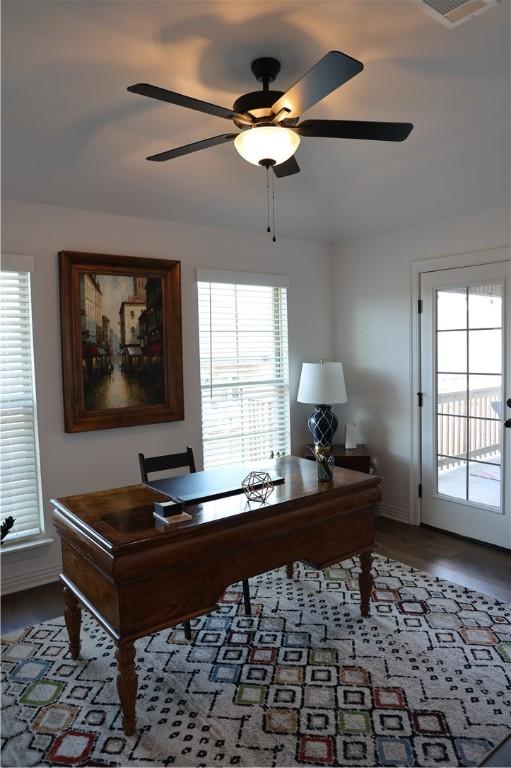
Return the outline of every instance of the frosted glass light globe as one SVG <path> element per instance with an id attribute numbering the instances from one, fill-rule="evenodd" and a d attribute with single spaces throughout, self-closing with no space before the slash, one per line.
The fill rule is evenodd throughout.
<path id="1" fill-rule="evenodd" d="M 272 165 L 277 165 L 286 161 L 294 154 L 300 143 L 300 137 L 294 132 L 284 127 L 274 126 L 260 126 L 243 131 L 237 135 L 234 141 L 235 146 L 238 152 L 244 159 L 253 164 L 258 165 L 265 160 L 273 161 Z"/>

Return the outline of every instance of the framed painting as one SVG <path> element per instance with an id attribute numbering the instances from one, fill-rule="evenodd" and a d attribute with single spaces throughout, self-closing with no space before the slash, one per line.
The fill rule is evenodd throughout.
<path id="1" fill-rule="evenodd" d="M 180 261 L 61 251 L 59 257 L 62 358 L 65 428 L 68 433 L 180 420 L 184 419 L 182 362 Z"/>

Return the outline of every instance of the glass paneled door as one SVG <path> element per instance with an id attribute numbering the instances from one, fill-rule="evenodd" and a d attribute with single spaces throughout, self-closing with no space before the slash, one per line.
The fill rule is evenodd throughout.
<path id="1" fill-rule="evenodd" d="M 506 419 L 511 418 L 511 381 L 509 345 L 511 338 L 510 332 L 511 260 L 487 265 L 437 271 L 421 275 L 421 294 L 423 305 L 421 320 L 422 459 L 422 522 L 475 539 L 511 548 L 510 429 L 505 428 Z"/>

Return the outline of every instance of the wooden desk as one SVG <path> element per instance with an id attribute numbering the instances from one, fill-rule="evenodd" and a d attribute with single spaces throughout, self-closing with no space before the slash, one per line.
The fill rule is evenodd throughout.
<path id="1" fill-rule="evenodd" d="M 62 539 L 63 581 L 66 601 L 65 616 L 72 658 L 78 658 L 80 646 L 80 602 L 91 612 L 116 642 L 118 670 L 117 685 L 122 711 L 125 734 L 133 734 L 136 725 L 135 704 L 137 689 L 134 640 L 215 609 L 217 601 L 229 585 L 300 559 L 321 568 L 359 554 L 362 571 L 359 578 L 362 616 L 367 616 L 372 585 L 371 566 L 374 537 L 373 509 L 380 499 L 379 478 L 335 467 L 333 483 L 318 483 L 315 463 L 293 457 L 285 457 L 274 462 L 276 471 L 285 476 L 285 483 L 277 486 L 266 504 L 248 503 L 242 494 L 187 507 L 191 520 L 169 526 L 154 522 L 153 501 L 165 499 L 161 493 L 139 485 L 53 500 L 55 525 Z"/>

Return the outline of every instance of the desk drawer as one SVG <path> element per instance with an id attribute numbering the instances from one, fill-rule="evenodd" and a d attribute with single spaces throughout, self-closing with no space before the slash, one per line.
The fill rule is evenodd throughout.
<path id="1" fill-rule="evenodd" d="M 333 521 L 331 526 L 322 526 L 322 532 L 321 549 L 322 559 L 315 562 L 318 567 L 324 567 L 372 547 L 374 543 L 373 509 L 363 509 L 354 511 Z"/>
<path id="2" fill-rule="evenodd" d="M 137 634 L 142 635 L 154 632 L 161 628 L 176 625 L 189 618 L 209 612 L 216 608 L 216 602 L 220 595 L 216 593 L 214 583 L 207 563 L 195 563 L 189 567 L 182 567 L 151 574 L 145 579 L 139 579 L 131 583 L 125 583 L 119 586 L 120 602 L 123 635 Z"/>
<path id="3" fill-rule="evenodd" d="M 63 575 L 79 590 L 84 599 L 84 605 L 95 613 L 100 614 L 115 633 L 119 633 L 120 628 L 118 596 L 116 587 L 89 559 L 78 552 L 63 539 L 62 544 Z"/>
<path id="4" fill-rule="evenodd" d="M 218 595 L 230 584 L 242 578 L 249 578 L 282 566 L 294 561 L 304 561 L 321 568 L 371 548 L 374 542 L 373 512 L 371 508 L 359 510 L 304 527 L 291 533 L 282 533 L 260 544 L 248 537 L 246 545 L 226 558 L 220 557 L 211 564 L 211 578 L 215 579 Z"/>

